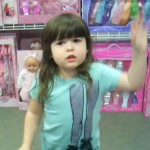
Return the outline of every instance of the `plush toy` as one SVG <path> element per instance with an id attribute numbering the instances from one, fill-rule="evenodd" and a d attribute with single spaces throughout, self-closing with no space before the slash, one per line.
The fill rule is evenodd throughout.
<path id="1" fill-rule="evenodd" d="M 24 62 L 25 66 L 20 72 L 18 78 L 17 86 L 19 95 L 21 99 L 21 101 L 29 102 L 30 99 L 29 94 L 30 87 L 32 83 L 33 79 L 34 81 L 35 76 L 40 64 L 40 59 L 38 58 L 36 53 L 30 53 L 25 57 Z"/>

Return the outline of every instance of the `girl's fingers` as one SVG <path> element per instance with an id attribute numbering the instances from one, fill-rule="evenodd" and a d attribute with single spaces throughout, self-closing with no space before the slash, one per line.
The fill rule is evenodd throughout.
<path id="1" fill-rule="evenodd" d="M 136 37 L 136 30 L 137 26 L 136 23 L 137 25 L 137 20 L 135 21 L 133 21 L 131 27 L 131 37 L 132 41 L 134 41 Z"/>
<path id="2" fill-rule="evenodd" d="M 141 10 L 139 16 L 141 21 L 142 21 L 143 24 L 144 22 L 144 15 L 142 11 Z"/>
<path id="3" fill-rule="evenodd" d="M 140 32 L 146 31 L 145 30 L 143 20 L 143 18 L 138 18 L 137 20 L 133 21 L 132 25 L 131 26 L 131 32 L 133 35 L 134 36 Z"/>

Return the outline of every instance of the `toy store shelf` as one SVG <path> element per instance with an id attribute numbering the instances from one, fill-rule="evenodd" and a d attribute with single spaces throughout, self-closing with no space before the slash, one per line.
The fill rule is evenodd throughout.
<path id="1" fill-rule="evenodd" d="M 95 41 L 106 41 L 110 40 L 110 41 L 114 40 L 119 41 L 126 41 L 131 40 L 131 33 L 129 32 L 104 32 L 102 33 L 95 33 L 91 34 L 91 36 L 93 40 L 93 41 L 97 42 Z M 148 39 L 150 39 L 150 32 L 148 32 Z"/>
<path id="2" fill-rule="evenodd" d="M 91 33 L 91 38 L 92 36 L 93 41 L 106 41 L 111 40 L 109 41 L 113 40 L 122 41 L 126 40 L 126 41 L 131 39 L 131 33 L 129 32 L 99 32 L 97 33 Z M 6 31 L 21 30 L 42 30 L 45 26 L 44 22 L 43 24 L 11 24 L 0 26 L 0 32 L 2 31 Z M 148 34 L 148 39 L 150 39 L 150 31 Z"/>
<path id="3" fill-rule="evenodd" d="M 43 29 L 45 25 L 46 24 L 10 24 L 6 25 L 0 26 L 0 31 L 8 31 L 12 30 L 10 31 L 15 30 L 38 30 L 36 29 L 40 30 L 38 29 Z"/>

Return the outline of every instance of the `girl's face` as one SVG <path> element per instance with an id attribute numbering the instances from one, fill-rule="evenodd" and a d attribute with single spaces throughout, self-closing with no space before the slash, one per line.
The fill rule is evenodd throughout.
<path id="1" fill-rule="evenodd" d="M 52 41 L 51 48 L 52 56 L 55 62 L 58 66 L 60 75 L 63 75 L 65 73 L 70 73 L 70 72 L 75 74 L 77 73 L 77 69 L 76 68 L 83 63 L 86 57 L 87 49 L 86 45 L 86 41 L 84 37 L 76 37 L 74 38 L 65 39 L 61 40 L 57 40 L 53 42 Z"/>

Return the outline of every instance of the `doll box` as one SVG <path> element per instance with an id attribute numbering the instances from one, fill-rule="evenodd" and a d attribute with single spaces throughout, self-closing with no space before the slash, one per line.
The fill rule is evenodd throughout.
<path id="1" fill-rule="evenodd" d="M 85 21 L 87 24 L 89 28 L 91 33 L 100 32 L 126 32 L 130 31 L 130 29 L 131 23 L 133 19 L 131 19 L 131 9 L 132 2 L 130 1 L 121 0 L 117 2 L 118 1 L 112 0 L 82 0 L 82 17 Z M 139 1 L 142 5 L 143 0 L 140 0 Z"/>
<path id="2" fill-rule="evenodd" d="M 4 25 L 3 24 L 2 13 L 2 0 L 0 0 L 0 26 Z"/>
<path id="3" fill-rule="evenodd" d="M 144 97 L 143 112 L 145 117 L 150 117 L 150 52 L 148 55 L 148 64 L 147 69 L 148 67 L 147 71 L 146 80 L 145 86 Z"/>
<path id="4" fill-rule="evenodd" d="M 24 61 L 23 61 L 27 55 L 31 52 L 32 53 L 36 53 L 37 56 L 41 61 L 42 57 L 42 51 L 40 50 L 19 50 L 21 51 L 17 51 L 17 78 L 19 74 L 19 73 L 24 67 Z M 18 104 L 19 110 L 26 110 L 24 111 L 28 110 L 29 103 L 27 102 L 25 102 L 21 101 L 19 94 L 18 95 Z"/>
<path id="5" fill-rule="evenodd" d="M 93 45 L 93 49 L 92 53 L 95 60 L 96 61 L 100 61 L 100 62 L 120 70 L 127 71 L 131 63 L 132 57 L 132 48 L 130 43 L 119 43 L 119 41 L 116 45 L 116 43 L 104 43 L 106 44 L 97 43 Z M 139 90 L 131 92 L 116 90 L 114 90 L 105 94 L 103 98 L 103 105 L 101 111 L 106 112 L 142 112 L 143 101 L 143 97 L 144 87 L 143 87 L 139 89 Z"/>
<path id="6" fill-rule="evenodd" d="M 102 42 L 96 43 L 93 44 L 93 49 L 92 53 L 95 60 L 99 60 L 101 58 L 106 59 L 110 59 L 114 57 L 116 59 L 120 59 L 122 56 L 122 61 L 123 59 L 128 60 L 130 60 L 132 56 L 132 48 L 131 43 L 127 42 L 120 42 L 113 41 L 109 42 L 105 42 L 101 43 Z"/>
<path id="7" fill-rule="evenodd" d="M 31 24 L 42 23 L 46 23 L 52 17 L 62 13 L 73 13 L 79 15 L 80 15 L 80 0 L 57 0 L 59 1 L 51 0 L 44 1 L 40 0 L 34 0 L 31 2 L 28 0 L 27 1 L 21 0 L 17 0 L 18 6 L 18 12 L 19 24 Z"/>
<path id="8" fill-rule="evenodd" d="M 143 111 L 145 117 L 150 117 L 150 87 L 149 89 L 147 84 L 145 87 L 144 98 Z M 148 76 L 150 75 L 149 73 Z M 149 79 L 148 78 L 148 80 L 149 80 Z M 149 85 L 149 82 L 148 83 Z"/>
<path id="9" fill-rule="evenodd" d="M 0 107 L 17 107 L 18 105 L 16 83 L 16 53 L 15 40 L 15 36 L 11 36 L 12 35 L 8 36 L 0 36 Z"/>
<path id="10" fill-rule="evenodd" d="M 17 1 L 15 0 L 2 0 L 2 8 L 3 20 L 3 24 L 13 24 L 11 23 L 15 24 L 18 24 L 18 18 L 17 5 Z"/>
<path id="11" fill-rule="evenodd" d="M 148 29 L 146 30 L 150 30 L 150 1 L 149 0 L 145 0 L 144 6 L 143 9 L 144 7 L 143 11 L 144 15 L 144 18 L 145 22 L 144 20 L 145 27 Z"/>
<path id="12" fill-rule="evenodd" d="M 41 39 L 39 38 L 22 38 L 20 42 L 20 50 L 41 50 Z"/>

